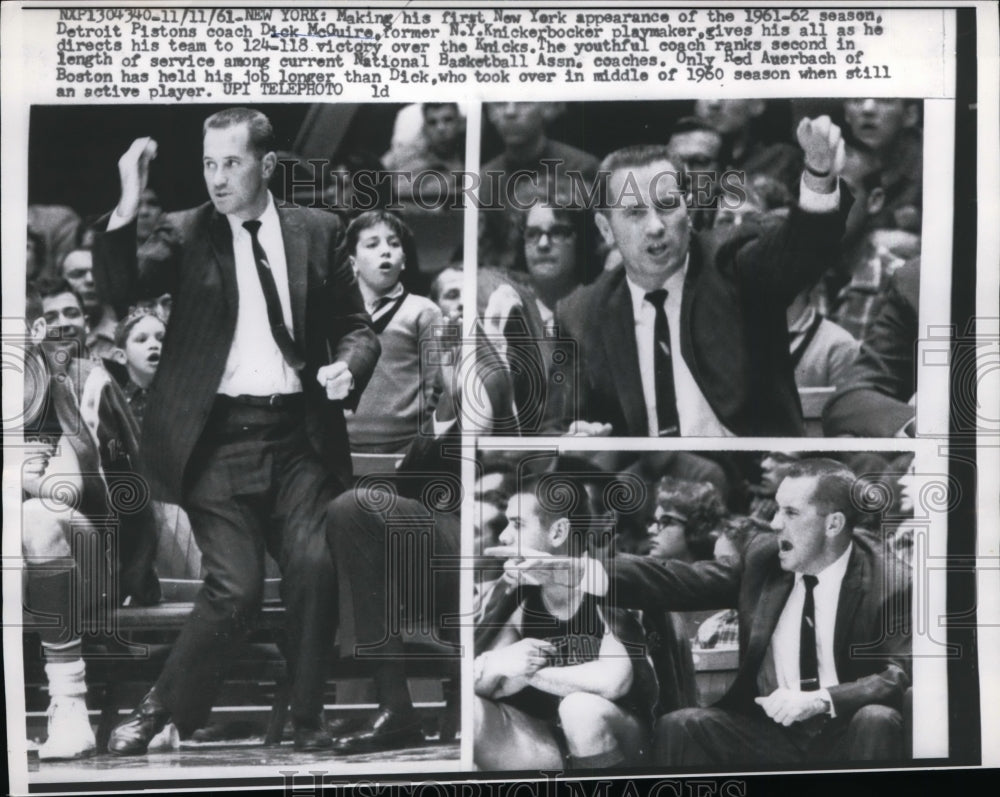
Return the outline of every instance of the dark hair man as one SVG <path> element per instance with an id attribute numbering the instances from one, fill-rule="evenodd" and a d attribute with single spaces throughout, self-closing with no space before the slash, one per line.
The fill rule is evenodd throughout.
<path id="1" fill-rule="evenodd" d="M 634 617 L 620 610 L 612 609 L 580 586 L 570 589 L 539 570 L 521 591 L 520 605 L 485 650 L 478 650 L 475 662 L 474 760 L 481 769 L 529 769 L 553 767 L 600 768 L 643 760 L 651 714 L 657 698 L 655 677 L 645 657 L 644 634 Z M 560 557 L 573 570 L 584 566 L 606 513 L 599 493 L 580 476 L 550 473 L 521 483 L 505 510 L 508 522 L 492 555 L 508 557 L 505 567 L 512 570 L 527 557 Z M 576 496 L 562 501 L 570 489 Z M 562 745 L 569 753 L 564 763 Z M 559 484 L 545 485 L 549 477 Z"/>

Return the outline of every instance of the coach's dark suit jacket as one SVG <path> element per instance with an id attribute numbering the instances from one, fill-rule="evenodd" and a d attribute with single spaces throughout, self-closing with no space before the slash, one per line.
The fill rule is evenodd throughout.
<path id="1" fill-rule="evenodd" d="M 209 203 L 171 216 L 172 231 L 143 246 L 141 258 L 136 255 L 136 229 L 134 223 L 99 236 L 95 254 L 95 277 L 103 295 L 110 299 L 120 316 L 137 300 L 172 293 L 173 305 L 161 361 L 149 393 L 141 442 L 146 472 L 156 496 L 179 504 L 184 473 L 195 445 L 203 431 L 223 374 L 236 327 L 238 296 L 231 229 L 227 219 Z M 345 488 L 350 480 L 350 455 L 342 405 L 355 405 L 375 366 L 380 348 L 350 266 L 337 267 L 335 253 L 342 233 L 338 218 L 323 211 L 293 207 L 278 209 L 288 271 L 294 335 L 307 364 L 299 374 L 306 397 L 305 424 L 310 443 Z M 330 402 L 314 377 L 318 368 L 338 360 L 346 362 L 354 378 L 354 387 L 346 402 Z"/>
<path id="2" fill-rule="evenodd" d="M 678 611 L 734 607 L 738 608 L 740 664 L 735 681 L 717 706 L 746 712 L 754 709 L 753 698 L 757 696 L 757 677 L 774 630 L 794 583 L 794 574 L 781 569 L 777 555 L 778 545 L 775 535 L 760 535 L 751 543 L 745 557 L 689 563 L 624 555 L 614 558 L 607 568 L 612 575 L 609 602 L 626 607 Z M 845 719 L 867 704 L 885 704 L 899 709 L 910 682 L 911 640 L 909 634 L 910 576 L 895 558 L 883 558 L 878 540 L 866 533 L 856 533 L 838 603 L 834 636 L 834 655 L 839 685 L 828 688 L 836 715 Z"/>
<path id="3" fill-rule="evenodd" d="M 735 434 L 746 436 L 802 436 L 802 414 L 789 353 L 786 307 L 800 290 L 814 283 L 825 270 L 835 264 L 850 198 L 842 184 L 840 212 L 813 214 L 794 209 L 785 222 L 751 230 L 743 230 L 717 248 L 707 236 L 693 233 L 682 299 L 679 349 L 700 388 L 719 420 Z M 577 289 L 557 305 L 556 318 L 560 335 L 577 341 L 576 399 L 567 392 L 555 424 L 564 428 L 574 419 L 611 423 L 613 436 L 648 436 L 648 426 L 636 348 L 633 309 L 623 267 L 602 275 L 595 283 Z"/>

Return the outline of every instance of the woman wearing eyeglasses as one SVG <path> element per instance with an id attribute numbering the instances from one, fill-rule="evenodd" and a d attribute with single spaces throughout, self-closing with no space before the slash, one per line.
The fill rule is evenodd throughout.
<path id="1" fill-rule="evenodd" d="M 557 190 L 548 192 L 541 187 L 534 203 L 521 218 L 520 245 L 516 254 L 515 267 L 527 272 L 527 280 L 535 294 L 537 307 L 545 324 L 550 325 L 556 303 L 579 285 L 591 282 L 602 270 L 602 260 L 596 252 L 598 237 L 589 212 L 575 201 L 568 187 L 562 186 Z"/>

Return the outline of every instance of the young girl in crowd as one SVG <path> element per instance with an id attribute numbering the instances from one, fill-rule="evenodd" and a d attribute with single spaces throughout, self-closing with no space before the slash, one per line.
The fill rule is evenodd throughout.
<path id="1" fill-rule="evenodd" d="M 416 247 L 412 232 L 404 222 L 392 213 L 377 210 L 366 212 L 354 219 L 347 229 L 342 254 L 355 271 L 364 301 L 380 340 L 382 351 L 376 368 L 355 412 L 346 418 L 352 450 L 365 453 L 396 453 L 404 451 L 433 409 L 438 368 L 430 366 L 434 358 L 421 358 L 422 342 L 430 340 L 435 327 L 443 324 L 440 309 L 428 298 L 409 293 L 400 282 L 404 269 L 418 269 Z"/>
<path id="2" fill-rule="evenodd" d="M 118 325 L 115 337 L 115 348 L 111 356 L 112 362 L 117 364 L 119 368 L 112 368 L 124 392 L 130 408 L 141 427 L 147 393 L 159 363 L 163 341 L 166 331 L 166 323 L 157 308 L 141 305 L 131 309 L 128 315 Z"/>

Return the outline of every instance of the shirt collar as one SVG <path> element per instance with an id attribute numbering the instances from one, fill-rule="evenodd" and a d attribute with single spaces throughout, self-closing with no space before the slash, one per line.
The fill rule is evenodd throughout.
<path id="1" fill-rule="evenodd" d="M 841 583 L 846 573 L 853 548 L 853 542 L 847 548 L 843 554 L 826 568 L 816 575 L 818 581 L 817 588 L 832 588 L 836 586 L 838 590 Z M 796 585 L 802 580 L 803 574 L 796 572 Z"/>
<path id="2" fill-rule="evenodd" d="M 669 276 L 660 287 L 667 290 L 670 295 L 678 296 L 683 287 L 690 258 L 689 252 L 682 266 Z M 634 308 L 636 319 L 646 301 L 645 296 L 649 291 L 640 287 L 631 280 L 626 274 L 626 280 Z"/>
<path id="3" fill-rule="evenodd" d="M 401 282 L 398 282 L 395 286 L 389 293 L 366 300 L 366 306 L 369 312 L 370 313 L 374 312 L 383 299 L 394 299 L 403 294 L 404 288 Z M 380 305 L 385 307 L 388 303 Z"/>
<path id="4" fill-rule="evenodd" d="M 261 222 L 261 230 L 271 225 L 279 222 L 276 208 L 272 195 L 269 190 L 267 193 L 267 203 L 264 210 L 257 220 Z M 229 223 L 234 236 L 241 232 L 247 232 L 243 226 L 245 220 L 238 217 L 232 214 L 227 214 L 226 217 Z"/>

